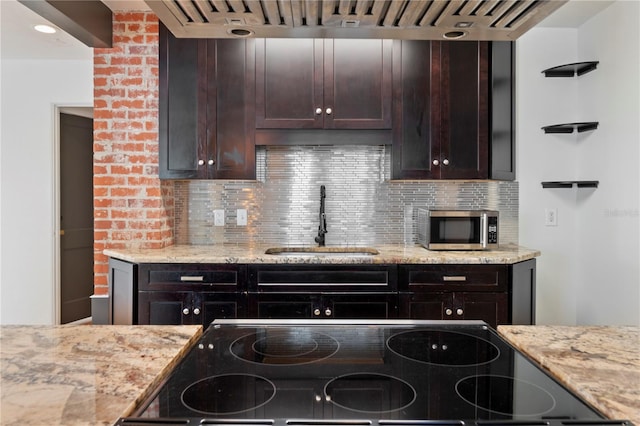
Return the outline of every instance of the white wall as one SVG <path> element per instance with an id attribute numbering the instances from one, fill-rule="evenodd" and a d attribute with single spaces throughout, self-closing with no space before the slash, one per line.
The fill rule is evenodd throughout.
<path id="1" fill-rule="evenodd" d="M 638 170 L 640 130 L 639 125 L 639 17 L 638 2 L 617 1 L 577 29 L 536 28 L 517 40 L 517 109 L 518 179 L 520 183 L 520 244 L 542 250 L 538 263 L 537 322 L 541 324 L 640 324 L 640 256 L 639 205 L 640 181 Z M 551 66 L 587 60 L 600 60 L 597 70 L 577 78 L 544 78 L 540 71 Z M 540 126 L 575 121 L 599 121 L 600 125 L 596 131 L 567 135 L 543 134 Z M 541 180 L 600 180 L 598 189 L 541 189 Z M 558 227 L 545 227 L 544 208 L 558 208 Z"/>
<path id="2" fill-rule="evenodd" d="M 55 152 L 54 115 L 55 105 L 88 106 L 93 105 L 93 65 L 91 60 L 11 60 L 3 59 L 1 65 L 1 124 L 0 193 L 2 209 L 0 220 L 0 250 L 2 254 L 2 266 L 0 270 L 0 324 L 54 324 L 54 284 L 55 274 L 54 249 L 55 245 L 54 188 L 54 156 Z"/>

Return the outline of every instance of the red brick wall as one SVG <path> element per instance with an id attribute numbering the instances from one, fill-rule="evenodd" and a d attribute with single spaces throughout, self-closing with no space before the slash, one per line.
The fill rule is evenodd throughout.
<path id="1" fill-rule="evenodd" d="M 158 20 L 154 13 L 140 12 L 116 13 L 114 14 L 113 35 L 113 48 L 94 50 L 94 277 L 95 294 L 107 294 L 108 259 L 102 251 L 108 248 L 160 248 L 173 244 L 174 209 L 173 186 L 170 182 L 161 183 L 158 177 Z"/>

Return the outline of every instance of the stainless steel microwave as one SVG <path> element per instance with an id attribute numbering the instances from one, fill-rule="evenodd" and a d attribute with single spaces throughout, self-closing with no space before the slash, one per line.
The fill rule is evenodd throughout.
<path id="1" fill-rule="evenodd" d="M 417 242 L 429 250 L 486 250 L 498 248 L 498 226 L 499 212 L 487 210 L 436 210 L 418 209 L 417 226 Z"/>

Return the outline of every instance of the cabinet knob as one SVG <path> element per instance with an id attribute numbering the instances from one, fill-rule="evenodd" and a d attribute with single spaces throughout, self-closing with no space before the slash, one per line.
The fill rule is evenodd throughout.
<path id="1" fill-rule="evenodd" d="M 322 108 L 319 108 L 319 107 L 315 109 L 315 114 L 318 115 L 322 114 Z"/>
<path id="2" fill-rule="evenodd" d="M 204 165 L 204 159 L 203 161 L 202 159 L 198 161 L 198 165 L 200 166 Z"/>
<path id="3" fill-rule="evenodd" d="M 332 110 L 331 108 L 327 108 L 325 112 L 326 112 L 327 115 L 331 115 L 332 114 Z"/>
<path id="4" fill-rule="evenodd" d="M 209 159 L 211 160 L 208 160 L 208 165 L 213 165 L 215 163 L 213 159 Z"/>
<path id="5" fill-rule="evenodd" d="M 190 312 L 191 311 L 187 308 L 184 308 L 182 311 L 182 312 L 184 315 L 188 315 Z"/>
<path id="6" fill-rule="evenodd" d="M 315 316 L 319 316 L 321 314 L 321 310 L 317 308 L 315 309 L 314 309 L 313 313 Z"/>
<path id="7" fill-rule="evenodd" d="M 193 314 L 195 315 L 199 315 L 200 313 L 200 309 L 198 308 L 194 308 L 193 310 Z"/>
<path id="8" fill-rule="evenodd" d="M 459 308 L 456 310 L 456 314 L 460 316 L 463 315 L 464 311 L 463 313 L 463 309 Z"/>
<path id="9" fill-rule="evenodd" d="M 443 165 L 447 166 L 448 164 L 449 166 L 449 161 L 448 159 L 444 159 L 443 161 Z"/>
<path id="10" fill-rule="evenodd" d="M 447 308 L 445 311 L 445 313 L 447 316 L 451 316 L 453 312 L 452 309 Z"/>
<path id="11" fill-rule="evenodd" d="M 325 313 L 326 316 L 328 317 L 332 315 L 332 310 L 330 308 L 326 308 Z"/>
<path id="12" fill-rule="evenodd" d="M 435 159 L 432 161 L 432 163 L 434 166 L 438 166 L 439 164 L 439 160 Z"/>

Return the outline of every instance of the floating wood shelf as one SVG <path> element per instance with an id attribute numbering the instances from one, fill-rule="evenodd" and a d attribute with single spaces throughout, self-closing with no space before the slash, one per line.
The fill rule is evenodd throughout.
<path id="1" fill-rule="evenodd" d="M 542 188 L 571 188 L 575 185 L 579 188 L 597 188 L 600 181 L 547 181 L 542 183 Z"/>
<path id="2" fill-rule="evenodd" d="M 580 76 L 596 69 L 599 61 L 589 61 L 587 62 L 581 62 L 562 65 L 546 69 L 541 72 L 545 74 L 545 77 L 569 77 Z"/>
<path id="3" fill-rule="evenodd" d="M 599 122 L 579 122 L 577 123 L 566 123 L 546 126 L 542 127 L 545 133 L 563 133 L 567 134 L 576 131 L 580 133 L 583 132 L 597 129 Z"/>

